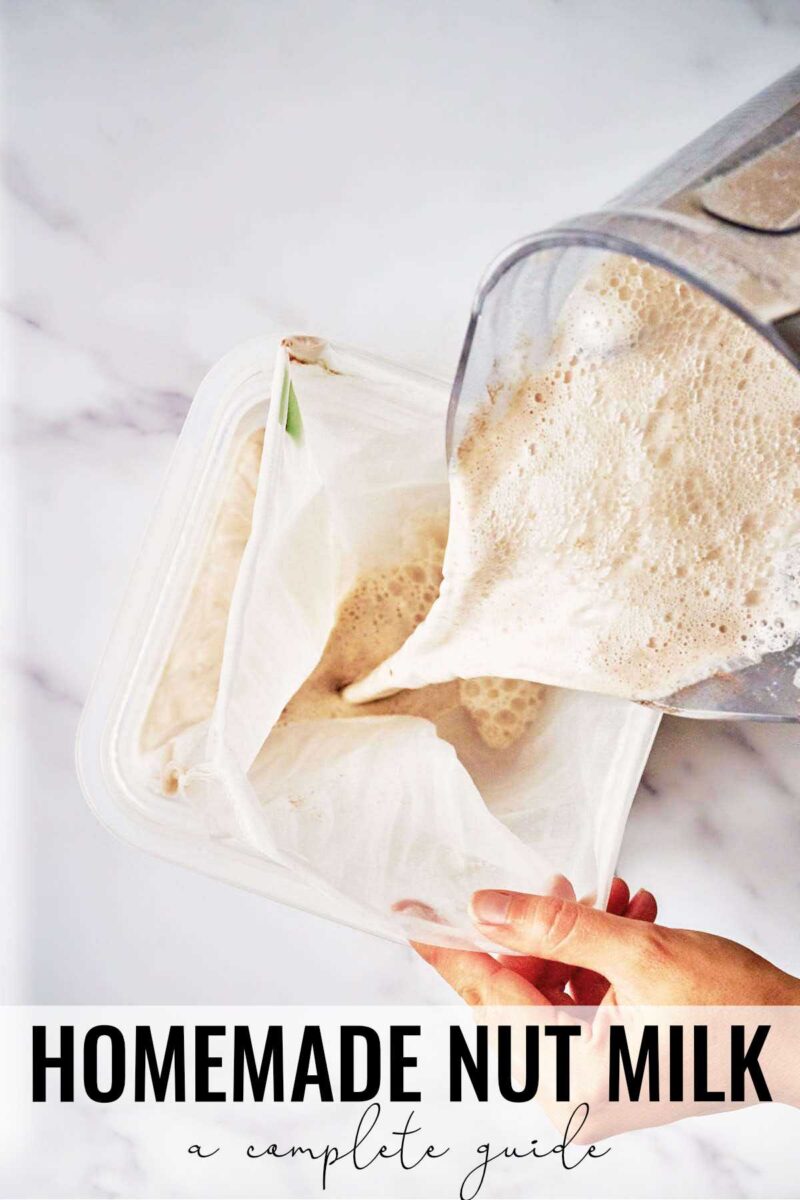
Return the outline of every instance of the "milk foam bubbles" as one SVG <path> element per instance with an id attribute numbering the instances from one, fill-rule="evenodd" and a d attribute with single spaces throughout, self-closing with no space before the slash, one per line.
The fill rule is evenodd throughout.
<path id="1" fill-rule="evenodd" d="M 403 648 L 345 696 L 355 702 L 401 687 L 489 674 L 646 699 L 660 698 L 710 675 L 758 661 L 765 653 L 785 649 L 800 637 L 800 379 L 788 362 L 755 332 L 713 300 L 660 269 L 615 255 L 578 284 L 564 306 L 546 365 L 537 376 L 501 381 L 473 417 L 456 455 L 451 476 L 451 520 L 440 598 Z"/>
<path id="2" fill-rule="evenodd" d="M 342 687 L 365 674 L 403 644 L 414 628 L 424 620 L 440 588 L 447 523 L 430 520 L 419 522 L 398 560 L 362 572 L 342 602 L 319 664 L 283 709 L 278 726 L 311 720 L 396 715 L 424 717 L 433 722 L 439 734 L 464 756 L 476 732 L 488 748 L 502 750 L 512 745 L 536 717 L 545 689 L 534 683 L 489 677 L 440 683 L 400 692 L 358 708 L 348 704 L 341 694 Z"/>

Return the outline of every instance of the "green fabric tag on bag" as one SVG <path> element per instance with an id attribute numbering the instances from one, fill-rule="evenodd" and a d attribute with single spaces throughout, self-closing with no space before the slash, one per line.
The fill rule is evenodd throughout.
<path id="1" fill-rule="evenodd" d="M 284 375 L 280 399 L 279 412 L 279 421 L 281 425 L 292 438 L 299 440 L 302 434 L 302 420 L 296 395 L 288 371 Z"/>
<path id="2" fill-rule="evenodd" d="M 290 380 L 286 415 L 285 428 L 288 434 L 296 440 L 300 439 L 303 430 L 302 421 L 299 404 L 292 384 Z"/>

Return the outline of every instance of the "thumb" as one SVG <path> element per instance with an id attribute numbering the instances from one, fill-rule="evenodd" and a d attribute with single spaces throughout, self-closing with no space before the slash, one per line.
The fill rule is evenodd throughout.
<path id="1" fill-rule="evenodd" d="M 593 970 L 608 977 L 631 962 L 641 952 L 650 927 L 638 921 L 592 909 L 576 901 L 550 896 L 540 896 L 507 891 L 485 890 L 474 893 L 470 906 L 472 918 L 484 936 L 522 954 Z"/>

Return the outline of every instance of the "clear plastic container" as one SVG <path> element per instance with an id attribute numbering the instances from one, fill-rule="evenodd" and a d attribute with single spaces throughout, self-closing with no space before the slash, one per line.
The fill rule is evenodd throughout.
<path id="1" fill-rule="evenodd" d="M 224 494 L 232 463 L 246 439 L 264 423 L 278 343 L 265 337 L 248 342 L 226 356 L 210 371 L 197 392 L 178 442 L 157 507 L 135 565 L 129 587 L 84 710 L 77 741 L 77 768 L 86 799 L 100 821 L 123 840 L 161 857 L 307 911 L 384 936 L 399 936 L 378 921 L 369 924 L 355 909 L 349 917 L 341 905 L 233 837 L 211 834 L 202 813 L 167 797 L 153 785 L 152 761 L 141 748 L 142 727 L 188 602 Z M 636 790 L 660 717 L 638 709 L 636 722 L 621 716 L 618 736 L 609 754 L 607 779 L 594 780 L 599 794 L 618 791 L 623 821 Z M 606 840 L 601 853 L 612 863 L 619 849 L 621 827 L 597 835 Z M 387 363 L 381 370 L 393 372 L 399 381 L 419 377 Z M 429 380 L 440 390 L 443 421 L 449 397 L 448 385 Z M 368 356 L 348 350 L 349 361 L 376 362 Z"/>

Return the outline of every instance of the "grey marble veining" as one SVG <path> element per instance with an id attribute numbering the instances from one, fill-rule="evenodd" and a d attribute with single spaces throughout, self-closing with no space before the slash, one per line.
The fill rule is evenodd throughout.
<path id="1" fill-rule="evenodd" d="M 272 327 L 321 333 L 445 376 L 453 370 L 475 284 L 488 261 L 511 239 L 602 201 L 796 62 L 800 41 L 797 5 L 788 0 L 579 3 L 424 5 L 218 2 L 141 4 L 40 1 L 3 4 L 6 110 L 2 139 L 2 196 L 6 265 L 0 291 L 7 411 L 0 444 L 0 470 L 12 481 L 17 608 L 3 635 L 4 723 L 16 746 L 19 864 L 15 911 L 24 930 L 10 998 L 38 1002 L 443 1002 L 446 989 L 405 948 L 375 941 L 156 861 L 115 841 L 96 823 L 81 798 L 71 758 L 77 718 L 184 415 L 205 369 L 234 344 Z M 631 816 L 621 863 L 629 882 L 655 890 L 665 922 L 721 931 L 800 973 L 796 915 L 800 898 L 800 740 L 796 729 L 665 720 Z M 637 1162 L 658 1195 L 766 1195 L 781 1182 L 781 1163 L 754 1165 L 759 1113 L 634 1135 Z M 61 1128 L 92 1147 L 91 1173 L 76 1151 L 62 1159 L 63 1194 L 156 1194 L 170 1183 L 108 1113 L 99 1124 Z M 626 1155 L 596 1194 L 635 1194 L 637 1176 Z M 45 1195 L 53 1181 L 41 1163 L 34 1185 Z"/>

